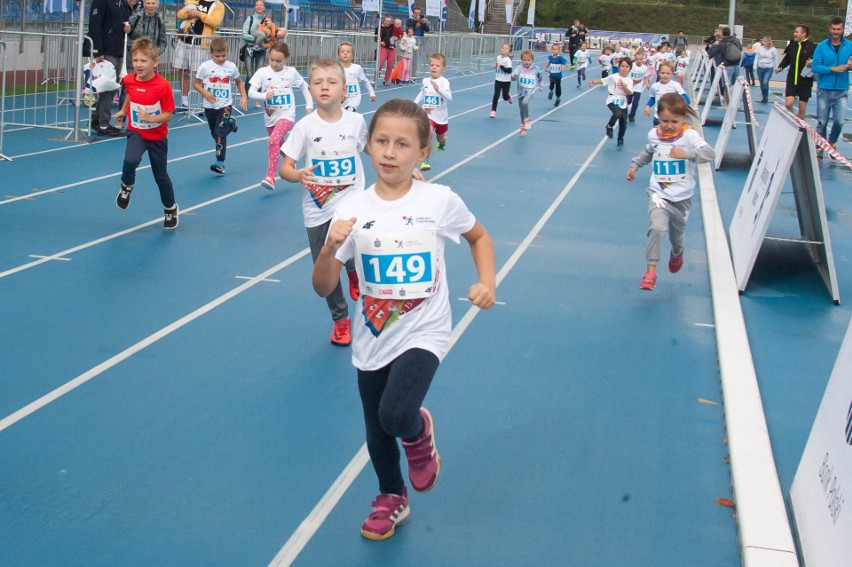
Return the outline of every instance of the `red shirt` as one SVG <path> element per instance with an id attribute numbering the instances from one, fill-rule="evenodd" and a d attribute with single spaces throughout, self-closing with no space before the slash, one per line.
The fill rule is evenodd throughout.
<path id="1" fill-rule="evenodd" d="M 158 114 L 162 112 L 174 112 L 175 104 L 171 84 L 155 72 L 153 77 L 146 81 L 139 81 L 135 73 L 130 73 L 124 77 L 123 82 L 129 100 L 128 117 L 128 128 L 140 134 L 144 139 L 154 141 L 166 139 L 168 131 L 168 123 L 146 123 L 138 120 L 136 113 L 140 108 L 144 108 L 149 114 Z"/>

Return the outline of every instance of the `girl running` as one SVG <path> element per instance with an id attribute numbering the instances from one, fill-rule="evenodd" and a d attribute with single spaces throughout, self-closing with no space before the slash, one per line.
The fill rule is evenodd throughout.
<path id="1" fill-rule="evenodd" d="M 376 184 L 345 199 L 336 210 L 327 239 L 313 268 L 313 287 L 320 296 L 329 295 L 336 286 L 342 264 L 354 258 L 362 283 L 361 316 L 354 330 L 352 360 L 357 370 L 359 392 L 364 414 L 368 452 L 379 482 L 379 494 L 372 503 L 372 510 L 361 526 L 362 537 L 382 541 L 395 535 L 395 527 L 410 515 L 407 489 L 400 465 L 399 437 L 408 463 L 408 476 L 413 489 L 422 493 L 435 486 L 442 466 L 435 444 L 435 419 L 422 404 L 440 362 L 448 350 L 452 320 L 445 262 L 445 245 L 463 238 L 468 242 L 479 280 L 469 288 L 468 300 L 485 310 L 495 303 L 496 278 L 493 244 L 487 231 L 449 187 L 411 179 L 411 170 L 429 156 L 431 129 L 428 115 L 415 103 L 397 98 L 383 104 L 377 111 L 368 129 L 368 152 L 377 177 Z"/>
<path id="2" fill-rule="evenodd" d="M 626 179 L 633 182 L 637 169 L 653 161 L 653 169 L 647 191 L 649 198 L 648 210 L 649 222 L 646 251 L 646 271 L 641 280 L 640 289 L 654 291 L 663 237 L 668 230 L 672 247 L 668 267 L 670 273 L 677 273 L 683 265 L 684 237 L 695 185 L 696 164 L 711 161 L 714 157 L 714 151 L 698 133 L 687 124 L 688 117 L 698 118 L 697 114 L 680 95 L 673 93 L 662 94 L 658 101 L 659 126 L 648 132 L 648 144 L 640 154 L 633 158 Z"/>
<path id="3" fill-rule="evenodd" d="M 635 115 L 638 108 L 641 95 L 645 88 L 649 86 L 648 76 L 649 70 L 644 61 L 644 49 L 640 47 L 636 53 L 636 57 L 633 63 L 630 74 L 633 84 L 632 88 L 633 94 L 628 97 L 629 108 L 628 119 L 630 123 L 635 122 Z"/>
<path id="4" fill-rule="evenodd" d="M 496 70 L 492 106 L 489 117 L 493 119 L 496 115 L 496 111 L 499 98 L 501 97 L 511 105 L 513 100 L 510 94 L 510 87 L 512 79 L 512 70 L 511 47 L 507 42 L 501 47 L 500 54 L 493 66 Z"/>
<path id="5" fill-rule="evenodd" d="M 628 96 L 633 95 L 633 82 L 629 75 L 632 68 L 632 61 L 625 57 L 620 60 L 617 74 L 608 76 L 601 79 L 596 79 L 589 82 L 589 87 L 605 84 L 609 93 L 606 103 L 612 114 L 605 129 L 607 137 L 613 139 L 613 126 L 618 122 L 619 128 L 618 132 L 617 145 L 622 146 L 624 142 L 623 138 L 627 128 L 627 106 Z"/>
<path id="6" fill-rule="evenodd" d="M 531 126 L 531 122 L 529 118 L 529 104 L 533 97 L 536 91 L 542 87 L 542 81 L 541 72 L 537 64 L 534 63 L 534 56 L 532 50 L 526 50 L 521 53 L 521 62 L 514 70 L 511 77 L 518 80 L 518 93 L 521 124 L 519 135 L 524 137 Z"/>
<path id="7" fill-rule="evenodd" d="M 672 80 L 674 73 L 674 68 L 673 64 L 667 61 L 663 61 L 659 64 L 658 73 L 659 80 L 650 86 L 650 97 L 644 112 L 644 117 L 650 117 L 650 110 L 655 104 L 656 99 L 662 95 L 668 93 L 674 93 L 678 94 L 684 98 L 687 104 L 690 104 L 690 99 L 680 84 Z M 653 126 L 660 124 L 657 111 L 655 110 Z"/>
<path id="8" fill-rule="evenodd" d="M 361 102 L 361 97 L 362 93 L 360 85 L 363 83 L 368 91 L 371 103 L 376 101 L 376 95 L 373 87 L 360 64 L 353 63 L 354 55 L 354 49 L 352 45 L 346 41 L 338 45 L 338 56 L 340 64 L 343 66 L 346 78 L 346 95 L 342 104 L 344 109 L 357 112 Z"/>
<path id="9" fill-rule="evenodd" d="M 306 114 L 312 113 L 313 101 L 306 82 L 294 68 L 285 65 L 290 54 L 288 45 L 282 41 L 278 41 L 268 50 L 268 66 L 260 68 L 249 80 L 248 98 L 264 103 L 264 124 L 269 135 L 268 146 L 268 160 L 266 174 L 260 184 L 265 188 L 272 191 L 275 187 L 275 174 L 278 168 L 281 147 L 285 138 L 296 122 L 296 106 L 293 89 L 300 89 L 305 100 Z"/>

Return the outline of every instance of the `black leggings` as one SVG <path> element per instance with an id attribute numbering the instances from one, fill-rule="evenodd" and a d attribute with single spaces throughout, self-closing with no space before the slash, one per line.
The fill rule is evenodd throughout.
<path id="1" fill-rule="evenodd" d="M 204 108 L 206 116 L 212 137 L 216 143 L 216 160 L 224 163 L 227 149 L 227 137 L 231 130 L 230 118 L 231 114 L 231 106 L 219 109 Z"/>
<path id="2" fill-rule="evenodd" d="M 492 102 L 492 111 L 496 111 L 499 98 L 501 94 L 504 101 L 509 101 L 511 97 L 509 92 L 511 83 L 510 81 L 499 81 L 495 80 L 494 86 L 494 90 Z"/>
<path id="3" fill-rule="evenodd" d="M 561 98 L 562 95 L 561 78 L 553 75 L 549 75 L 550 83 L 549 89 L 551 92 L 555 90 L 555 94 L 557 99 Z"/>
<path id="4" fill-rule="evenodd" d="M 137 132 L 132 129 L 128 131 L 127 142 L 122 171 L 121 182 L 129 186 L 135 184 L 136 176 L 136 171 L 141 162 L 142 155 L 147 151 L 151 165 L 151 169 L 159 190 L 162 204 L 166 208 L 172 208 L 175 203 L 174 192 L 172 182 L 167 171 L 168 153 L 168 139 L 151 141 L 144 138 Z"/>
<path id="5" fill-rule="evenodd" d="M 617 121 L 619 126 L 617 139 L 623 139 L 625 133 L 627 128 L 627 108 L 622 108 L 612 103 L 607 105 L 612 113 L 612 115 L 608 123 L 608 127 L 613 127 Z"/>
<path id="6" fill-rule="evenodd" d="M 400 465 L 400 450 L 396 438 L 415 439 L 423 430 L 420 408 L 439 364 L 438 357 L 427 350 L 415 348 L 406 351 L 382 369 L 370 371 L 358 370 L 358 383 L 364 414 L 368 452 L 379 481 L 380 493 L 401 495 L 405 487 Z"/>

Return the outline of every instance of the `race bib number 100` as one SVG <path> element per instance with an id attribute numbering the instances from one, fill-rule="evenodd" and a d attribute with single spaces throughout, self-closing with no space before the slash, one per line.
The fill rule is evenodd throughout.
<path id="1" fill-rule="evenodd" d="M 356 262 L 356 268 L 363 283 L 362 288 L 366 295 L 382 299 L 412 299 L 429 297 L 434 293 L 436 266 L 436 236 L 434 231 L 379 235 L 371 234 L 356 234 L 354 238 L 361 262 Z"/>

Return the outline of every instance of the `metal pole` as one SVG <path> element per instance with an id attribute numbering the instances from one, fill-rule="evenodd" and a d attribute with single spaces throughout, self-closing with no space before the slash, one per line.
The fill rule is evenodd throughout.
<path id="1" fill-rule="evenodd" d="M 379 2 L 378 21 L 377 29 L 376 46 L 376 54 L 375 73 L 374 82 L 377 88 L 378 87 L 379 75 L 379 68 L 381 44 L 381 35 L 382 13 L 383 3 L 382 1 Z"/>
<path id="2" fill-rule="evenodd" d="M 728 26 L 732 33 L 734 32 L 735 18 L 736 4 L 736 0 L 730 0 L 729 9 L 728 22 Z"/>
<path id="3" fill-rule="evenodd" d="M 75 85 L 75 101 L 73 137 L 74 142 L 80 141 L 80 114 L 82 92 L 83 59 L 84 29 L 86 0 L 80 0 L 80 16 L 78 24 L 78 35 L 76 61 L 77 59 Z"/>
<path id="4" fill-rule="evenodd" d="M 0 52 L 2 52 L 2 64 L 0 64 L 0 68 L 2 69 L 2 80 L 0 80 L 0 160 L 12 161 L 13 160 L 2 153 L 4 132 L 5 114 L 6 88 L 6 46 L 5 42 L 0 41 Z"/>

